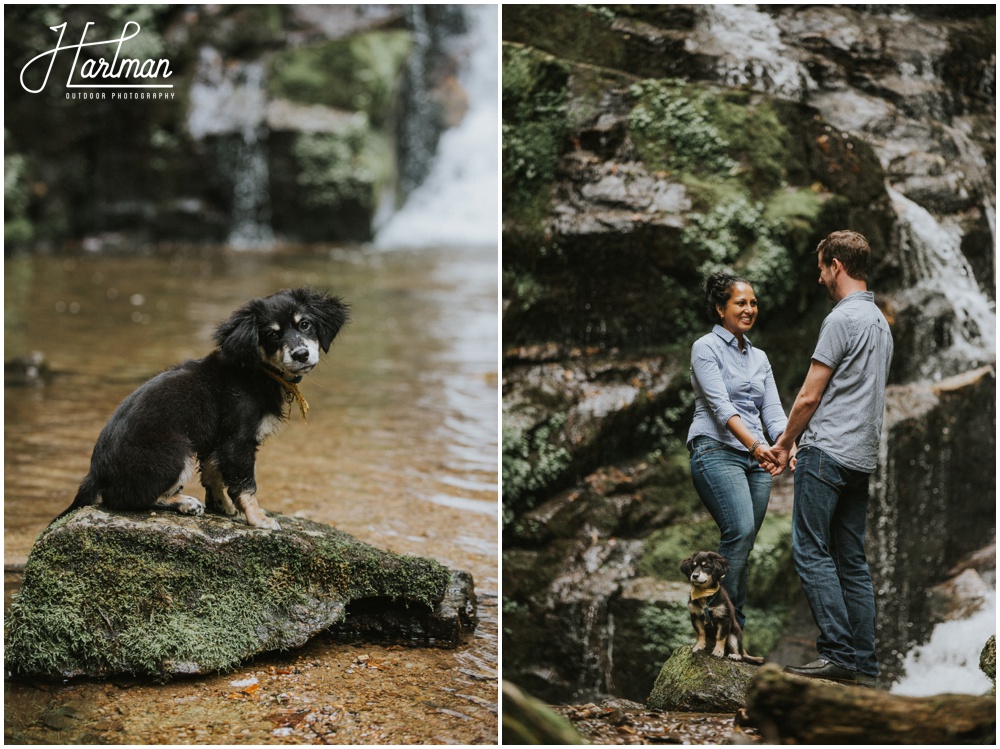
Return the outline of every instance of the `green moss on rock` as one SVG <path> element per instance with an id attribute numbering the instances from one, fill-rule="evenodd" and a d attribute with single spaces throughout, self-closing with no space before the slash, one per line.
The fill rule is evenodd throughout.
<path id="1" fill-rule="evenodd" d="M 554 180 L 557 162 L 563 149 L 567 129 L 566 94 L 569 68 L 549 56 L 532 49 L 504 43 L 503 47 L 502 106 L 502 179 L 505 215 L 515 215 L 522 223 L 538 223 L 548 210 L 548 189 Z"/>
<path id="2" fill-rule="evenodd" d="M 319 209 L 353 203 L 366 206 L 373 212 L 380 191 L 390 178 L 391 170 L 390 156 L 391 150 L 386 139 L 369 128 L 366 122 L 359 122 L 341 132 L 303 133 L 296 137 L 292 151 L 298 165 L 297 181 L 306 207 Z"/>
<path id="3" fill-rule="evenodd" d="M 385 123 L 411 43 L 410 34 L 405 31 L 390 30 L 370 32 L 342 40 L 280 51 L 271 58 L 268 79 L 268 87 L 273 98 L 285 98 L 307 104 L 319 104 L 343 110 L 365 112 L 377 128 Z"/>
<path id="4" fill-rule="evenodd" d="M 694 653 L 687 647 L 677 649 L 661 670 L 648 700 L 649 707 L 658 710 L 693 712 L 732 713 L 746 706 L 751 680 L 759 668 L 755 665 L 712 656 L 706 652 Z"/>
<path id="5" fill-rule="evenodd" d="M 29 555 L 23 585 L 8 614 L 6 625 L 6 665 L 15 674 L 64 678 L 81 675 L 132 674 L 165 678 L 178 673 L 199 673 L 225 670 L 258 653 L 301 646 L 314 634 L 343 621 L 352 602 L 378 597 L 410 611 L 419 620 L 433 620 L 453 588 L 453 573 L 434 560 L 400 555 L 376 549 L 332 528 L 297 518 L 278 516 L 282 531 L 266 532 L 225 518 L 111 514 L 87 507 L 52 525 L 41 535 Z M 457 615 L 452 626 L 474 625 L 474 613 L 467 606 L 463 616 Z"/>
<path id="6" fill-rule="evenodd" d="M 788 149 L 788 134 L 777 112 L 766 98 L 751 96 L 745 92 L 696 85 L 671 79 L 653 79 L 634 84 L 630 91 L 637 101 L 630 118 L 630 126 L 645 162 L 650 168 L 694 174 L 710 174 L 717 179 L 736 179 L 755 195 L 764 194 L 780 186 L 786 178 L 785 162 Z"/>
<path id="7" fill-rule="evenodd" d="M 693 523 L 674 524 L 651 534 L 647 539 L 644 554 L 636 568 L 639 574 L 670 581 L 684 582 L 684 577 L 679 569 L 681 561 L 695 552 L 703 550 L 717 550 L 720 538 L 718 527 L 712 519 Z"/>
<path id="8" fill-rule="evenodd" d="M 502 431 L 503 523 L 505 527 L 517 517 L 533 507 L 538 502 L 535 493 L 545 489 L 570 464 L 570 455 L 566 449 L 553 443 L 566 421 L 565 414 L 557 414 L 546 422 L 530 430 L 522 431 L 505 424 Z"/>

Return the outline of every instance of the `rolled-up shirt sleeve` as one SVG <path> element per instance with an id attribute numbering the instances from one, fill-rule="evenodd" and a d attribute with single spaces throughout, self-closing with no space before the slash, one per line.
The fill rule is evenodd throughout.
<path id="1" fill-rule="evenodd" d="M 696 398 L 702 398 L 711 412 L 717 424 L 724 425 L 735 415 L 740 413 L 731 400 L 723 378 L 720 365 L 713 352 L 708 345 L 699 340 L 692 348 L 692 370 L 693 382 Z"/>

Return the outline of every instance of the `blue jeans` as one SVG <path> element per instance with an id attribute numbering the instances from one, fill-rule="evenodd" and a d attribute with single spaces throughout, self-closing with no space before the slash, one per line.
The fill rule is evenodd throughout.
<path id="1" fill-rule="evenodd" d="M 693 483 L 704 504 L 720 528 L 721 536 L 718 553 L 725 557 L 731 568 L 723 583 L 735 607 L 737 619 L 742 629 L 745 623 L 744 607 L 747 589 L 749 556 L 765 516 L 769 500 L 772 478 L 748 453 L 737 450 L 706 436 L 698 436 L 690 442 L 690 461 Z"/>
<path id="2" fill-rule="evenodd" d="M 808 446 L 798 450 L 795 470 L 792 541 L 794 561 L 815 621 L 820 631 L 816 645 L 819 656 L 849 670 L 875 676 L 879 670 L 875 647 L 875 605 L 872 581 L 864 550 L 868 496 L 869 474 L 847 468 L 816 447 Z"/>

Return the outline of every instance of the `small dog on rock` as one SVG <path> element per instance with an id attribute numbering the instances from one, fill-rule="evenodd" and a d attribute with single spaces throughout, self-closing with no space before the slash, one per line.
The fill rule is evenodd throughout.
<path id="1" fill-rule="evenodd" d="M 308 407 L 297 386 L 304 376 L 313 370 L 349 317 L 348 306 L 338 298 L 310 288 L 297 288 L 247 302 L 215 331 L 216 349 L 204 358 L 179 364 L 148 381 L 123 401 L 101 432 L 93 451 L 90 469 L 73 502 L 59 517 L 81 507 L 98 504 L 113 510 L 139 511 L 165 509 L 189 515 L 201 515 L 207 510 L 231 517 L 241 512 L 250 526 L 280 531 L 279 524 L 260 510 L 256 497 L 255 462 L 258 446 L 286 420 L 286 406 L 297 400 L 304 419 Z M 181 493 L 198 469 L 207 501 Z"/>
<path id="2" fill-rule="evenodd" d="M 723 556 L 715 552 L 701 551 L 681 561 L 680 569 L 692 586 L 688 607 L 697 639 L 692 652 L 699 652 L 711 647 L 713 656 L 759 664 L 763 663 L 765 659 L 748 655 L 742 645 L 742 631 L 736 619 L 734 606 L 721 582 L 729 570 L 729 564 Z"/>

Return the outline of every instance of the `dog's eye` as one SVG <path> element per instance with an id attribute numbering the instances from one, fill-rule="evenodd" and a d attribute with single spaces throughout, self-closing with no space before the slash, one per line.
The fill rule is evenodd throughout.
<path id="1" fill-rule="evenodd" d="M 272 329 L 265 330 L 265 337 L 270 341 L 276 341 L 280 339 L 280 331 Z"/>
<path id="2" fill-rule="evenodd" d="M 308 331 L 312 329 L 312 323 L 308 320 L 301 320 L 299 327 L 300 331 L 304 332 Z"/>

